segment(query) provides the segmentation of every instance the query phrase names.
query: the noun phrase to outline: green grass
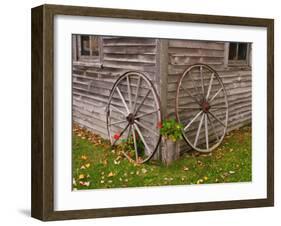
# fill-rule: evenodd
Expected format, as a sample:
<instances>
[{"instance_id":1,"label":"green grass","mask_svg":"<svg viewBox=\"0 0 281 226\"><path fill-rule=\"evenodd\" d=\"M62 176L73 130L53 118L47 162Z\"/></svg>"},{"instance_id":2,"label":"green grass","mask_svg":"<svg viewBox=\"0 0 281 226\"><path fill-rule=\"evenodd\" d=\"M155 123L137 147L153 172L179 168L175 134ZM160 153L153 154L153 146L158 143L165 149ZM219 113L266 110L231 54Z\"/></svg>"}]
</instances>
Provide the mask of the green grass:
<instances>
[{"instance_id":1,"label":"green grass","mask_svg":"<svg viewBox=\"0 0 281 226\"><path fill-rule=\"evenodd\" d=\"M94 144L90 140L92 139L74 133L73 138L73 189L80 189L114 188L127 187L154 186L211 183L242 182L251 181L251 127L247 126L232 132L224 138L223 143L215 150L209 154L199 154L196 152L190 152L185 154L178 160L169 166L165 166L158 161L150 161L140 166L130 162L125 158L116 150L112 150L107 141L98 138L98 145Z\"/></svg>"}]
</instances>

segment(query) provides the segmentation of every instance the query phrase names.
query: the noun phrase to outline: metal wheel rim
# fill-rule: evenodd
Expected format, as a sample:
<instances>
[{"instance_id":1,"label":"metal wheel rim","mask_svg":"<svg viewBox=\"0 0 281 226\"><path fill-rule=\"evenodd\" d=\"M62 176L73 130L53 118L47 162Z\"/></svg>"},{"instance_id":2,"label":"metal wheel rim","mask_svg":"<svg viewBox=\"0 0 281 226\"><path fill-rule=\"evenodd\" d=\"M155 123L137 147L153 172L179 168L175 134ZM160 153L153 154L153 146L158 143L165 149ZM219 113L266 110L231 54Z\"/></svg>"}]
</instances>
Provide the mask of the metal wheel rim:
<instances>
[{"instance_id":1,"label":"metal wheel rim","mask_svg":"<svg viewBox=\"0 0 281 226\"><path fill-rule=\"evenodd\" d=\"M225 105L226 110L225 111L225 120L223 132L218 141L211 147L205 148L206 149L196 147L192 141L186 136L186 133L183 128L182 133L182 134L185 141L194 149L200 152L210 152L212 151L220 145L225 135L227 130L228 118L228 103L227 94L223 83L217 72L212 68L208 65L204 64L194 64L185 70L183 74L178 81L177 88L176 99L175 110L176 114L176 118L179 123L181 123L179 112L179 95L182 82L187 75L196 67L200 67L204 68L213 74L219 83L223 92ZM208 137L209 138L206 133L205 135L206 143L210 141L207 141ZM202 121L206 122L204 121L208 121L207 115ZM200 122L199 125L200 127Z\"/></svg>"},{"instance_id":2,"label":"metal wheel rim","mask_svg":"<svg viewBox=\"0 0 281 226\"><path fill-rule=\"evenodd\" d=\"M115 82L112 89L110 94L109 99L106 110L106 119L108 135L110 139L112 146L118 142L114 142L112 138L110 111L113 96L121 82L131 77L137 77L138 81L144 81L149 88L149 94L153 93L151 94L154 100L155 112L153 113L157 115L157 120L156 124L161 121L160 101L155 88L152 83L148 78L148 76L141 72L133 71L129 71L120 76ZM133 107L136 112L134 112L134 116L135 118L133 124L125 123L130 125L126 128L124 132L121 136L129 129L137 133L143 144L143 138L146 142L145 137L141 137L140 132L141 134L141 129L148 129L141 126L147 126L142 123L140 125L140 121L136 122L137 119L142 119L140 118L150 114L137 114L148 96L140 101L142 103L136 103L139 99L139 88L136 89L137 99L133 100L133 99L129 100L129 105L133 104L135 106L131 106L130 107L129 112L131 113ZM135 159L124 153L125 157L131 161L136 162L140 164L149 161L153 156L157 150L158 147L161 140L160 130L161 129L157 128L159 136L160 137L156 138L155 144L152 150L150 148L150 153L144 159L138 160L138 151L136 151L136 146L135 135L131 132L133 137L135 156L134 154ZM136 98L136 96L132 96L132 92L128 97L128 99L131 94L131 98ZM124 112L126 113L129 118L128 112ZM128 87L128 95L129 93L129 85ZM145 145L145 151L147 148Z\"/></svg>"}]
</instances>

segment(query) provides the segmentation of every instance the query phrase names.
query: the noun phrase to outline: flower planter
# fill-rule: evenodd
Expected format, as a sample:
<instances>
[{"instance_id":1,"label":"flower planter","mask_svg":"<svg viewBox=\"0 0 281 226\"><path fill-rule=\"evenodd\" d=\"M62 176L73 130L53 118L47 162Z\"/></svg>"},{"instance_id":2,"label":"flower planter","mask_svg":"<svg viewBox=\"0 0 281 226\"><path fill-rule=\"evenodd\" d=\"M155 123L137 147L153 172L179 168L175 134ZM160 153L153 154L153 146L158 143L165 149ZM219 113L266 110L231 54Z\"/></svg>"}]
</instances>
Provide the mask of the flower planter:
<instances>
[{"instance_id":1,"label":"flower planter","mask_svg":"<svg viewBox=\"0 0 281 226\"><path fill-rule=\"evenodd\" d=\"M162 161L165 165L169 165L174 161L178 159L179 159L180 153L180 142L178 141L174 142L174 141L168 139L162 138Z\"/></svg>"}]
</instances>

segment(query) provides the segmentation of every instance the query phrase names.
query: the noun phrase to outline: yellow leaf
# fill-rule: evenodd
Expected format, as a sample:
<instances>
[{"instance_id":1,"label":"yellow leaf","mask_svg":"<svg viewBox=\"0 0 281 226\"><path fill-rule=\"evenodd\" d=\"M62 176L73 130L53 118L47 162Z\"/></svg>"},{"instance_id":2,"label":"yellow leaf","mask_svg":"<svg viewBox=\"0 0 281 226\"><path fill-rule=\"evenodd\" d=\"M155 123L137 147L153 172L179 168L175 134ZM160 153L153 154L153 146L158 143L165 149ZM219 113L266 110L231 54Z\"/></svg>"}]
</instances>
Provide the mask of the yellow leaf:
<instances>
[{"instance_id":1,"label":"yellow leaf","mask_svg":"<svg viewBox=\"0 0 281 226\"><path fill-rule=\"evenodd\" d=\"M88 164L85 164L86 168L89 168L90 167L90 163L86 163Z\"/></svg>"},{"instance_id":2,"label":"yellow leaf","mask_svg":"<svg viewBox=\"0 0 281 226\"><path fill-rule=\"evenodd\" d=\"M85 175L84 174L80 174L78 178L80 179L84 179L85 177Z\"/></svg>"},{"instance_id":3,"label":"yellow leaf","mask_svg":"<svg viewBox=\"0 0 281 226\"><path fill-rule=\"evenodd\" d=\"M184 167L183 169L184 171L188 171L190 169L188 167Z\"/></svg>"},{"instance_id":4,"label":"yellow leaf","mask_svg":"<svg viewBox=\"0 0 281 226\"><path fill-rule=\"evenodd\" d=\"M206 176L204 176L204 180L208 180L208 177Z\"/></svg>"},{"instance_id":5,"label":"yellow leaf","mask_svg":"<svg viewBox=\"0 0 281 226\"><path fill-rule=\"evenodd\" d=\"M198 181L197 179L197 184L199 184L203 183L203 179L199 179Z\"/></svg>"},{"instance_id":6,"label":"yellow leaf","mask_svg":"<svg viewBox=\"0 0 281 226\"><path fill-rule=\"evenodd\" d=\"M85 166L83 164L80 169L85 169Z\"/></svg>"},{"instance_id":7,"label":"yellow leaf","mask_svg":"<svg viewBox=\"0 0 281 226\"><path fill-rule=\"evenodd\" d=\"M81 158L83 160L87 160L87 156L86 155L82 155Z\"/></svg>"},{"instance_id":8,"label":"yellow leaf","mask_svg":"<svg viewBox=\"0 0 281 226\"><path fill-rule=\"evenodd\" d=\"M111 172L106 176L111 177L115 176L114 175L114 174L115 173Z\"/></svg>"}]
</instances>

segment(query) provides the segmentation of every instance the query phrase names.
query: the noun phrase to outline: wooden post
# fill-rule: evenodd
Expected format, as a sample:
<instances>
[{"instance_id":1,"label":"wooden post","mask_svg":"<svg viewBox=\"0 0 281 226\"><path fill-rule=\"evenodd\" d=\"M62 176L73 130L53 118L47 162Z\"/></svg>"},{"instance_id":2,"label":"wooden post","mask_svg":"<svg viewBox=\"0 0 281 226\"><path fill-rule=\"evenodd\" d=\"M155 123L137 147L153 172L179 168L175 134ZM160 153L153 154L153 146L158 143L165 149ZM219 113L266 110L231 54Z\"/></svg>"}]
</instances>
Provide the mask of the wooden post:
<instances>
[{"instance_id":1,"label":"wooden post","mask_svg":"<svg viewBox=\"0 0 281 226\"><path fill-rule=\"evenodd\" d=\"M157 77L156 83L160 85L159 86L158 90L160 99L161 107L162 119L166 119L167 115L167 105L168 83L168 66L169 62L168 47L168 40L166 39L157 39L157 72L156 79ZM156 158L161 159L163 163L167 165L171 164L174 160L178 159L179 155L177 150L179 150L178 144L171 142L166 142L163 138L159 146L159 150L157 156L156 154Z\"/></svg>"}]
</instances>

